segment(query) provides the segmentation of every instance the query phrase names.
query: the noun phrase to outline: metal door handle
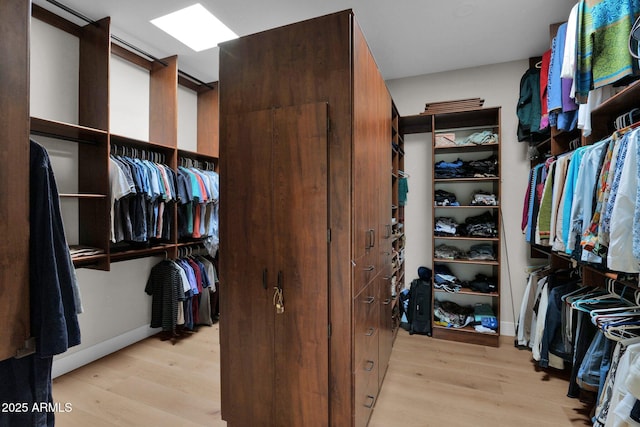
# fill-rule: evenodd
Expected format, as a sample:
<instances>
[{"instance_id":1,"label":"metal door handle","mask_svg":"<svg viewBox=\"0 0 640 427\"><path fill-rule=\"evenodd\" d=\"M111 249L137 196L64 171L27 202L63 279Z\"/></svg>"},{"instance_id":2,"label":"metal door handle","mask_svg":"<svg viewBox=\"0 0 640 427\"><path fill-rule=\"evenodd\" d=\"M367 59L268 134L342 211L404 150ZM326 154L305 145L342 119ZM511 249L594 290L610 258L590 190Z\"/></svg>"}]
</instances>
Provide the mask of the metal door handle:
<instances>
[{"instance_id":1,"label":"metal door handle","mask_svg":"<svg viewBox=\"0 0 640 427\"><path fill-rule=\"evenodd\" d=\"M367 334L366 332L365 336L370 336L374 335L375 331L375 328L371 327L370 329L369 327Z\"/></svg>"},{"instance_id":2,"label":"metal door handle","mask_svg":"<svg viewBox=\"0 0 640 427\"><path fill-rule=\"evenodd\" d=\"M367 403L364 404L365 407L369 409L370 409L374 406L375 400L375 396L369 395L366 396L367 399Z\"/></svg>"},{"instance_id":3,"label":"metal door handle","mask_svg":"<svg viewBox=\"0 0 640 427\"><path fill-rule=\"evenodd\" d=\"M375 362L371 360L367 360L366 363L365 371L369 372L372 371L375 365Z\"/></svg>"},{"instance_id":4,"label":"metal door handle","mask_svg":"<svg viewBox=\"0 0 640 427\"><path fill-rule=\"evenodd\" d=\"M364 302L367 304L371 304L375 301L375 297L373 296L368 296Z\"/></svg>"},{"instance_id":5,"label":"metal door handle","mask_svg":"<svg viewBox=\"0 0 640 427\"><path fill-rule=\"evenodd\" d=\"M368 266L364 268L363 267L363 271L365 271L369 272L375 270L375 266L374 265L370 265Z\"/></svg>"},{"instance_id":6,"label":"metal door handle","mask_svg":"<svg viewBox=\"0 0 640 427\"><path fill-rule=\"evenodd\" d=\"M389 305L391 301L391 300L392 299L388 298L382 303L385 305Z\"/></svg>"}]
</instances>

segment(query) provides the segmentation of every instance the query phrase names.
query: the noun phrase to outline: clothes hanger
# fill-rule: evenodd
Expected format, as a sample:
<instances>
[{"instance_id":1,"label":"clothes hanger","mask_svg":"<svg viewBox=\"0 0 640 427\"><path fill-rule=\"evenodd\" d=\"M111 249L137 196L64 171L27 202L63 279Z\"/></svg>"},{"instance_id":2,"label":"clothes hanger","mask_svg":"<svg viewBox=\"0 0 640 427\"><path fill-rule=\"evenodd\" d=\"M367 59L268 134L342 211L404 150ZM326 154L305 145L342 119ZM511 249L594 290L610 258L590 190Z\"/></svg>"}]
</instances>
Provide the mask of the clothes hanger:
<instances>
[{"instance_id":1,"label":"clothes hanger","mask_svg":"<svg viewBox=\"0 0 640 427\"><path fill-rule=\"evenodd\" d=\"M602 292L601 288L586 286L582 286L577 289L566 294L561 296L561 300L566 303L570 304L576 299L595 292Z\"/></svg>"},{"instance_id":2,"label":"clothes hanger","mask_svg":"<svg viewBox=\"0 0 640 427\"><path fill-rule=\"evenodd\" d=\"M609 339L616 341L620 341L633 340L640 339L640 321L639 323L631 324L609 325L602 328L604 335Z\"/></svg>"},{"instance_id":3,"label":"clothes hanger","mask_svg":"<svg viewBox=\"0 0 640 427\"><path fill-rule=\"evenodd\" d=\"M624 294L628 286L624 286L622 292L619 294L615 292L616 281L610 278L607 282L607 286L606 291L601 293L600 295L590 296L585 296L575 300L571 303L571 307L582 311L591 313L591 311L599 308L602 309L619 307L625 305L628 307L632 305L631 302L624 298Z\"/></svg>"},{"instance_id":4,"label":"clothes hanger","mask_svg":"<svg viewBox=\"0 0 640 427\"><path fill-rule=\"evenodd\" d=\"M640 321L640 291L635 291L633 301L628 300L624 295L628 287L624 286L623 290L620 296L622 305L616 307L596 309L591 312L592 321L595 324L605 323L607 319L637 317ZM615 281L611 279L609 280L614 283L614 295L615 293Z\"/></svg>"}]
</instances>

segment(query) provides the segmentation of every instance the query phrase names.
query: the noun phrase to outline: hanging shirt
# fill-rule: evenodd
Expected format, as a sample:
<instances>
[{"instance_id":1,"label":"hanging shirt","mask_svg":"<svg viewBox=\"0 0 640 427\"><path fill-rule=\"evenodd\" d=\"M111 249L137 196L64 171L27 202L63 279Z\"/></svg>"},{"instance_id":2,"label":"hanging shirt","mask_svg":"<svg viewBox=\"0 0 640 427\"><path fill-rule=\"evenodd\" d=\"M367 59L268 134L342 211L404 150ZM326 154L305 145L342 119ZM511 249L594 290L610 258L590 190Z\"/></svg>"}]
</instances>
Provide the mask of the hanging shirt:
<instances>
[{"instance_id":1,"label":"hanging shirt","mask_svg":"<svg viewBox=\"0 0 640 427\"><path fill-rule=\"evenodd\" d=\"M542 64L540 74L540 88L541 110L540 129L545 129L549 126L548 107L548 94L547 94L549 74L549 70L551 58L551 50L547 50L547 51L543 53L542 60Z\"/></svg>"},{"instance_id":2,"label":"hanging shirt","mask_svg":"<svg viewBox=\"0 0 640 427\"><path fill-rule=\"evenodd\" d=\"M593 197L595 190L595 185L599 172L598 168L601 156L606 146L605 141L601 141L593 145L585 147L584 153L580 164L575 184L574 197L572 201L571 216L571 226L567 240L567 246L566 253L571 254L575 251L580 251L581 255L577 258L586 261L599 263L602 261L600 257L588 252L582 253L580 246L581 237L585 230L585 228L589 226L592 215Z\"/></svg>"},{"instance_id":3,"label":"hanging shirt","mask_svg":"<svg viewBox=\"0 0 640 427\"><path fill-rule=\"evenodd\" d=\"M114 221L115 221L114 217L115 215L114 208L115 201L120 199L132 193L136 190L128 183L125 173L121 169L117 162L111 158L109 160L109 173L111 209L110 212L110 219L111 227L110 238L112 242L115 242Z\"/></svg>"},{"instance_id":4,"label":"hanging shirt","mask_svg":"<svg viewBox=\"0 0 640 427\"><path fill-rule=\"evenodd\" d=\"M567 21L565 44L563 51L563 56L561 74L561 78L571 79L573 82L576 68L576 48L578 17L579 1L572 8ZM576 97L572 92L571 97L572 98Z\"/></svg>"},{"instance_id":5,"label":"hanging shirt","mask_svg":"<svg viewBox=\"0 0 640 427\"><path fill-rule=\"evenodd\" d=\"M634 243L640 243L636 236L640 236L639 224L633 223L637 200L639 167L637 163L638 159L638 128L630 134L626 157L621 173L621 178L611 217L610 244L608 254L608 266L611 270L632 273L640 272L639 260L634 254L634 246L639 247ZM631 224L632 229L628 230Z\"/></svg>"},{"instance_id":6,"label":"hanging shirt","mask_svg":"<svg viewBox=\"0 0 640 427\"><path fill-rule=\"evenodd\" d=\"M580 167L581 161L587 147L580 147L573 152L567 175L565 186L564 203L561 209L563 209L562 240L566 248L566 252L570 254L573 246L569 240L569 234L572 227L572 208L575 190L576 190L576 182L578 178L578 174Z\"/></svg>"},{"instance_id":7,"label":"hanging shirt","mask_svg":"<svg viewBox=\"0 0 640 427\"><path fill-rule=\"evenodd\" d=\"M562 228L562 213L560 208L563 194L567 171L571 156L569 155L563 155L558 157L555 163L554 178L552 193L552 203L550 225L550 242L552 249L557 251L564 250L565 247L559 248L557 243L560 238L561 242L561 233L559 232Z\"/></svg>"}]
</instances>

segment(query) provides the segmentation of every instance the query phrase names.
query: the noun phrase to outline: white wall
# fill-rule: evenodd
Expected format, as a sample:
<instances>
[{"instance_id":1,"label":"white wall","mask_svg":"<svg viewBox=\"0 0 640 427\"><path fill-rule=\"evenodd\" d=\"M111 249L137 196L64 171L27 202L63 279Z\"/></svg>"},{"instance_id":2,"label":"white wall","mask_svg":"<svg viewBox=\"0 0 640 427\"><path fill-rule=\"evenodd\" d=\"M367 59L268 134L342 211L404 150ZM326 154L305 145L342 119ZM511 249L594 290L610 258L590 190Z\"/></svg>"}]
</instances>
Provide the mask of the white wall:
<instances>
[{"instance_id":1,"label":"white wall","mask_svg":"<svg viewBox=\"0 0 640 427\"><path fill-rule=\"evenodd\" d=\"M179 149L195 152L197 151L197 93L182 86L178 86L178 136L177 143Z\"/></svg>"},{"instance_id":2,"label":"white wall","mask_svg":"<svg viewBox=\"0 0 640 427\"><path fill-rule=\"evenodd\" d=\"M149 71L112 54L110 58L110 73L109 77L110 91L109 96L110 132L114 134L144 141L148 141L149 137L150 76Z\"/></svg>"},{"instance_id":3,"label":"white wall","mask_svg":"<svg viewBox=\"0 0 640 427\"><path fill-rule=\"evenodd\" d=\"M502 139L501 149L502 173L501 209L503 222L501 257L501 334L514 335L514 311L517 314L526 282L525 267L529 264L528 249L520 229L522 206L529 168L526 144L519 143L516 136L517 126L516 106L519 94L519 80L528 67L528 61L524 60L474 68L387 81L389 89L401 116L417 114L424 111L425 103L478 97L485 100L484 107L501 107ZM406 228L407 232L406 255L407 285L417 274L417 269L421 264L431 267L432 245L432 220L431 205L433 199L430 180L432 175L431 134L407 135L405 142L405 170L410 174L408 202L406 209Z\"/></svg>"},{"instance_id":4,"label":"white wall","mask_svg":"<svg viewBox=\"0 0 640 427\"><path fill-rule=\"evenodd\" d=\"M36 117L76 124L78 124L79 58L79 42L78 38L33 18L31 24L30 71L30 115Z\"/></svg>"}]
</instances>

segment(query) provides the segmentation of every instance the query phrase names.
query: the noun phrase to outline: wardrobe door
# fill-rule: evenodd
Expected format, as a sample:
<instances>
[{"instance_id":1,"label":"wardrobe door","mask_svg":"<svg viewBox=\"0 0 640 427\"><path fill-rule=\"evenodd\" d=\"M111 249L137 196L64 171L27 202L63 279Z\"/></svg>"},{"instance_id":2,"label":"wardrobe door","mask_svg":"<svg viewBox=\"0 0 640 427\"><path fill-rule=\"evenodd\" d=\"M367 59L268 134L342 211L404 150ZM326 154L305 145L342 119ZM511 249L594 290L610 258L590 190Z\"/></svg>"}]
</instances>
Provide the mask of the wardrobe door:
<instances>
[{"instance_id":1,"label":"wardrobe door","mask_svg":"<svg viewBox=\"0 0 640 427\"><path fill-rule=\"evenodd\" d=\"M0 57L4 58L0 69L0 135L0 157L2 164L0 171L0 248L0 322L4 331L0 335L0 361L17 355L30 335L29 312L29 149L29 44L30 2L12 1L1 1L0 6Z\"/></svg>"},{"instance_id":2,"label":"wardrobe door","mask_svg":"<svg viewBox=\"0 0 640 427\"><path fill-rule=\"evenodd\" d=\"M273 259L275 234L273 229L272 130L272 110L266 110L239 115L227 116L221 123L220 174L221 183L220 212L220 242L229 242L234 250L225 250L223 243L220 252L221 313L220 327L222 407L223 416L230 426L273 425L274 395L274 308L272 302L276 273Z\"/></svg>"},{"instance_id":3,"label":"wardrobe door","mask_svg":"<svg viewBox=\"0 0 640 427\"><path fill-rule=\"evenodd\" d=\"M329 406L329 377L328 298L329 294L328 185L327 103L318 103L274 109L274 156L273 209L275 218L275 248L277 271L277 285L282 291L284 312L275 315L275 387L273 391L275 407L275 425L284 427L299 426L328 426Z\"/></svg>"}]
</instances>

